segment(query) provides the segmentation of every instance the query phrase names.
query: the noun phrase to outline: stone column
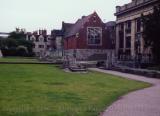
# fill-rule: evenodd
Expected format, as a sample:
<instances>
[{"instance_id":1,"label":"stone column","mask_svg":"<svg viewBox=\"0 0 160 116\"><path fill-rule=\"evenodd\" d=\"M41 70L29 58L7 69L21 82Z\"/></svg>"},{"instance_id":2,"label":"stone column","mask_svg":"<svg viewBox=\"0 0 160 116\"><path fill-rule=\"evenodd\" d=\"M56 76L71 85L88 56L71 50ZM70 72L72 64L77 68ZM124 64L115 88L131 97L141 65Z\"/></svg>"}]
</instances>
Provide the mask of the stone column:
<instances>
[{"instance_id":1,"label":"stone column","mask_svg":"<svg viewBox=\"0 0 160 116\"><path fill-rule=\"evenodd\" d=\"M142 36L142 33L141 35L141 53L144 54L144 40ZM143 26L141 24L141 32L143 32Z\"/></svg>"},{"instance_id":2,"label":"stone column","mask_svg":"<svg viewBox=\"0 0 160 116\"><path fill-rule=\"evenodd\" d=\"M124 31L123 29L124 33L124 39L123 37L124 41L123 45L124 43L123 48L123 52L127 51L126 50L126 23L124 22L123 26L124 24Z\"/></svg>"},{"instance_id":3,"label":"stone column","mask_svg":"<svg viewBox=\"0 0 160 116\"><path fill-rule=\"evenodd\" d=\"M131 56L135 56L135 40L136 26L136 22L133 18L131 26Z\"/></svg>"},{"instance_id":4,"label":"stone column","mask_svg":"<svg viewBox=\"0 0 160 116\"><path fill-rule=\"evenodd\" d=\"M118 56L119 44L119 24L117 24L116 27L116 56Z\"/></svg>"},{"instance_id":5,"label":"stone column","mask_svg":"<svg viewBox=\"0 0 160 116\"><path fill-rule=\"evenodd\" d=\"M0 58L4 57L3 56L1 50L0 51Z\"/></svg>"}]
</instances>

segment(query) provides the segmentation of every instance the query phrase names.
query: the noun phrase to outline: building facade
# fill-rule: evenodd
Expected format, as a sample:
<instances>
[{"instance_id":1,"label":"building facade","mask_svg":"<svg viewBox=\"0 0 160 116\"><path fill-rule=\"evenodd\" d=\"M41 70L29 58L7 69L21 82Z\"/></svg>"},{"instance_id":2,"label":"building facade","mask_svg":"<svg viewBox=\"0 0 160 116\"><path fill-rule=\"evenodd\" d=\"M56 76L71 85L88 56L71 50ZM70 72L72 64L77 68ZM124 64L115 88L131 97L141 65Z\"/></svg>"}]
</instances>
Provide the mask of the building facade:
<instances>
[{"instance_id":1,"label":"building facade","mask_svg":"<svg viewBox=\"0 0 160 116\"><path fill-rule=\"evenodd\" d=\"M83 16L79 19L78 19L76 23L70 24L72 23L65 23L63 22L62 26L62 30L64 34L63 36L64 50L65 56L72 57L76 58L76 60L81 61L90 61L95 60L93 61L102 60L106 60L107 58L107 54L114 54L114 44L112 39L116 39L114 37L110 38L110 32L107 30L111 29L109 28L116 25L107 25L104 23L102 21L95 11L94 13L91 14L87 16Z\"/></svg>"},{"instance_id":2,"label":"building facade","mask_svg":"<svg viewBox=\"0 0 160 116\"><path fill-rule=\"evenodd\" d=\"M62 57L63 55L63 47L64 49L63 44L63 34L62 30L57 30L55 29L51 31L51 35L52 39L51 44L52 48L52 52L54 56Z\"/></svg>"},{"instance_id":3,"label":"building facade","mask_svg":"<svg viewBox=\"0 0 160 116\"><path fill-rule=\"evenodd\" d=\"M63 48L63 40L62 42L63 38L63 34L62 30L52 30L51 33L52 41L52 45L53 49L58 50L62 50Z\"/></svg>"},{"instance_id":4,"label":"building facade","mask_svg":"<svg viewBox=\"0 0 160 116\"><path fill-rule=\"evenodd\" d=\"M144 45L144 41L142 36L143 26L142 28L141 18L142 14L144 15L148 15L148 14L153 12L153 7L160 1L158 0L132 0L131 2L122 6L117 6L115 16L117 17L116 24L116 55L117 55L119 59L132 59L136 58L139 54L143 56L149 56L151 55L151 51L149 49L145 49Z\"/></svg>"},{"instance_id":5,"label":"building facade","mask_svg":"<svg viewBox=\"0 0 160 116\"><path fill-rule=\"evenodd\" d=\"M48 51L51 47L52 49L51 42L51 36L49 35L47 35L47 31L45 30L38 30L40 31L36 31L32 33L27 33L26 36L26 40L31 41L34 43L33 52L34 52L36 56L44 56L47 50Z\"/></svg>"}]
</instances>

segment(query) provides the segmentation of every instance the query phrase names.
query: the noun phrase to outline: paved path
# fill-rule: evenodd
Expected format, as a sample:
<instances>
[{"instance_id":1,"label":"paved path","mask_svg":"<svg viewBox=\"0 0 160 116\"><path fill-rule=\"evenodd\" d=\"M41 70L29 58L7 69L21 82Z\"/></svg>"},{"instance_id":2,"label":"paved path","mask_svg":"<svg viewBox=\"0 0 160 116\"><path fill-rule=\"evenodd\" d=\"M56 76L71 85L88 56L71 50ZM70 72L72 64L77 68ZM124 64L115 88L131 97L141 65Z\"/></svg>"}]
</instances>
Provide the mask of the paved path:
<instances>
[{"instance_id":1,"label":"paved path","mask_svg":"<svg viewBox=\"0 0 160 116\"><path fill-rule=\"evenodd\" d=\"M160 116L160 79L147 78L143 76L138 76L136 75L123 73L114 71L110 71L93 68L90 70L93 70L105 73L116 75L126 78L140 81L147 82L153 84L153 86L149 88L144 89L129 93L129 94L124 96L120 99L115 102L104 111L101 115L102 116Z\"/></svg>"}]
</instances>

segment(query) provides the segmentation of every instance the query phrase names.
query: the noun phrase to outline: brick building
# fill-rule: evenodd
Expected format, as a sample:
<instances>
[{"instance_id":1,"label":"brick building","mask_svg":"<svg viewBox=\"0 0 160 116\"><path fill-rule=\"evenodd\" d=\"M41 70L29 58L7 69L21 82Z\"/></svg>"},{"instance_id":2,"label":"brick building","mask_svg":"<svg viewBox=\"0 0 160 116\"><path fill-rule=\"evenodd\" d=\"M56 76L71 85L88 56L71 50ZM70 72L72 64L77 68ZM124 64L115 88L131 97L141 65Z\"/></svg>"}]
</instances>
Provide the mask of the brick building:
<instances>
[{"instance_id":1,"label":"brick building","mask_svg":"<svg viewBox=\"0 0 160 116\"><path fill-rule=\"evenodd\" d=\"M106 60L107 58L107 54L109 55L110 53L110 56L114 54L114 48L115 42L114 44L115 39L113 35L111 38L110 33L112 32L114 36L115 32L114 29L115 25L110 23L111 25L103 23L99 16L98 16L96 12L93 13L87 16L83 16L75 22L77 23L64 23L63 21L62 26L64 51L64 55L69 57L73 57L80 61L87 60L87 61L98 60ZM112 31L108 31L111 30L112 28Z\"/></svg>"}]
</instances>

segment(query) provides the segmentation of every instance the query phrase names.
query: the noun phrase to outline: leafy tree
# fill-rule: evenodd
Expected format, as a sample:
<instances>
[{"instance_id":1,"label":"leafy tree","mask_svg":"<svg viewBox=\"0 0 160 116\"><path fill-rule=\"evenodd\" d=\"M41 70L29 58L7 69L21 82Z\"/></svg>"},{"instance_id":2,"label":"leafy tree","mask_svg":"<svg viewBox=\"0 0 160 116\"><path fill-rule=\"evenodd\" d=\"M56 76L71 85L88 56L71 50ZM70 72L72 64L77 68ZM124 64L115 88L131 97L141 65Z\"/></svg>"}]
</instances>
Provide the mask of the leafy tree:
<instances>
[{"instance_id":1,"label":"leafy tree","mask_svg":"<svg viewBox=\"0 0 160 116\"><path fill-rule=\"evenodd\" d=\"M155 63L156 63L160 64L160 49L159 51L160 47L160 4L156 6L155 5L153 12L146 16L142 16L143 30L144 28L143 33L143 37L145 42L145 46L148 47L150 47L152 51L153 56Z\"/></svg>"},{"instance_id":2,"label":"leafy tree","mask_svg":"<svg viewBox=\"0 0 160 116\"><path fill-rule=\"evenodd\" d=\"M17 49L17 54L20 56L27 56L28 52L27 48L24 46L18 46Z\"/></svg>"},{"instance_id":3,"label":"leafy tree","mask_svg":"<svg viewBox=\"0 0 160 116\"><path fill-rule=\"evenodd\" d=\"M4 43L5 47L10 48L16 48L18 44L18 42L17 41L13 39L7 38L8 39L4 40Z\"/></svg>"},{"instance_id":4,"label":"leafy tree","mask_svg":"<svg viewBox=\"0 0 160 116\"><path fill-rule=\"evenodd\" d=\"M8 38L6 39L1 39L0 42L0 48L1 46L3 53L4 51L4 54L8 55L12 54L10 55L18 55L22 56L25 54L21 54L24 52L22 51L28 51L24 53L26 54L25 55L26 57L28 53L28 56L32 56L33 54L33 50L32 52L33 45L34 45L32 41L29 41L25 40L26 36L24 31L23 30L19 31L15 30L17 31L14 31L10 33ZM20 47L18 46L23 46L23 49L22 47L18 48ZM24 50L25 47L26 50Z\"/></svg>"},{"instance_id":5,"label":"leafy tree","mask_svg":"<svg viewBox=\"0 0 160 116\"><path fill-rule=\"evenodd\" d=\"M20 32L14 31L10 33L8 38L17 39L15 40L20 39L25 39L25 32L21 31Z\"/></svg>"}]
</instances>

